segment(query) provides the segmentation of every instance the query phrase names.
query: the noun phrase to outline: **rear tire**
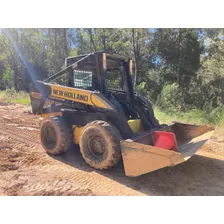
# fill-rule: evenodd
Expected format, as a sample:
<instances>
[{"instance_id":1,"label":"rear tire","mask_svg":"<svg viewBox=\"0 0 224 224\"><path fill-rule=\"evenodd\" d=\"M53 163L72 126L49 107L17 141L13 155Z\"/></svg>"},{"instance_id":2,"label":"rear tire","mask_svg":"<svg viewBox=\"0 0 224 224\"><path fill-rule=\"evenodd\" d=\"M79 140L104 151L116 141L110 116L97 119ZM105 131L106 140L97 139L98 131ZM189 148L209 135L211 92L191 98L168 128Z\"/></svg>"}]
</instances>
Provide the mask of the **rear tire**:
<instances>
[{"instance_id":1,"label":"rear tire","mask_svg":"<svg viewBox=\"0 0 224 224\"><path fill-rule=\"evenodd\" d=\"M40 134L41 142L43 146L47 153L54 155L58 155L58 154L66 152L70 147L72 145L72 141L73 137L72 129L62 117L57 117L53 116L44 120L41 125L40 130Z\"/></svg>"},{"instance_id":2,"label":"rear tire","mask_svg":"<svg viewBox=\"0 0 224 224\"><path fill-rule=\"evenodd\" d=\"M108 169L112 167L118 163L121 158L120 140L122 139L121 134L115 126L108 123L104 121L93 121L86 125L83 129L81 133L80 142L80 150L83 158L88 165L96 169Z\"/></svg>"}]
</instances>

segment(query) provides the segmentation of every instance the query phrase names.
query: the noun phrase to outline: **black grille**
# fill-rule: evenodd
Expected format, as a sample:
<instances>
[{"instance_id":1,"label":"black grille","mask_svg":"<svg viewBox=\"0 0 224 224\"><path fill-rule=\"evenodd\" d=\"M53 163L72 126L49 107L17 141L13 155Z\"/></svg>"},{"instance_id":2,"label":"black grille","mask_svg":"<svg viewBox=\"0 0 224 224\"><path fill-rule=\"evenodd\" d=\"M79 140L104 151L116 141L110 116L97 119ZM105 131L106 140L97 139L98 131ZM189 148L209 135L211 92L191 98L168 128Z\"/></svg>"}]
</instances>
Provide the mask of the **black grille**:
<instances>
[{"instance_id":1,"label":"black grille","mask_svg":"<svg viewBox=\"0 0 224 224\"><path fill-rule=\"evenodd\" d=\"M107 89L110 90L123 90L122 78L121 73L119 70L114 70L110 71L107 71L106 75L106 79Z\"/></svg>"},{"instance_id":2,"label":"black grille","mask_svg":"<svg viewBox=\"0 0 224 224\"><path fill-rule=\"evenodd\" d=\"M89 89L91 89L93 86L93 76L94 76L93 72L89 71L85 71L75 70L73 71L74 77L74 87Z\"/></svg>"}]
</instances>

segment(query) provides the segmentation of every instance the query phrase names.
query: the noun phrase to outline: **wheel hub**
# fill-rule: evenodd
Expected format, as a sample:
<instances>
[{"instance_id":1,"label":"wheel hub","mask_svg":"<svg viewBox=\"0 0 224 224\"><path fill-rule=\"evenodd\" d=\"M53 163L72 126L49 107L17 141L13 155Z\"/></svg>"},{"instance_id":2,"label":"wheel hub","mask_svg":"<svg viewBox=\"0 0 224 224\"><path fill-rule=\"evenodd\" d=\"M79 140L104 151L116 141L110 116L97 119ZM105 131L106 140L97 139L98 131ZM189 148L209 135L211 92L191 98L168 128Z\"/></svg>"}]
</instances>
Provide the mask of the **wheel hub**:
<instances>
[{"instance_id":1,"label":"wheel hub","mask_svg":"<svg viewBox=\"0 0 224 224\"><path fill-rule=\"evenodd\" d=\"M46 132L45 137L46 135L45 139L47 143L48 144L52 146L55 146L56 142L56 134L54 128L50 127L49 126L46 130Z\"/></svg>"},{"instance_id":2,"label":"wheel hub","mask_svg":"<svg viewBox=\"0 0 224 224\"><path fill-rule=\"evenodd\" d=\"M89 147L89 152L91 152L92 156L97 157L102 156L106 149L105 147L105 143L104 139L99 136L97 136L95 137L90 139L89 142L90 140L89 144L90 142Z\"/></svg>"}]
</instances>

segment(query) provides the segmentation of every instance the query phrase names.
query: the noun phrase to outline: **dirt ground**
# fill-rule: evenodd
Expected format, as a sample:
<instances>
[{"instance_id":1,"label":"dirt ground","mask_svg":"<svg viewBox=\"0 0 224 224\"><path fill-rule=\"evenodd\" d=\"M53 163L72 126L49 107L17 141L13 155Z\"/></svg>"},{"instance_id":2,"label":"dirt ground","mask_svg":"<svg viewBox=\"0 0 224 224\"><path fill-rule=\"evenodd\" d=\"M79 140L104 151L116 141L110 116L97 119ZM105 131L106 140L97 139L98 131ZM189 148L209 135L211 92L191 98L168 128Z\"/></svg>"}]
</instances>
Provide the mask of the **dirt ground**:
<instances>
[{"instance_id":1,"label":"dirt ground","mask_svg":"<svg viewBox=\"0 0 224 224\"><path fill-rule=\"evenodd\" d=\"M39 136L39 116L31 115L31 107L15 104L7 104L0 101L0 195L75 195L79 196L84 195L148 195L152 196L163 195L224 195L224 129L219 128L211 139L191 159L184 163L174 167L162 169L139 177L131 178L125 176L122 163L111 169L106 171L98 171L93 169L86 165L80 154L78 146L71 149L65 154L58 156L49 156L43 149L40 143Z\"/></svg>"}]
</instances>

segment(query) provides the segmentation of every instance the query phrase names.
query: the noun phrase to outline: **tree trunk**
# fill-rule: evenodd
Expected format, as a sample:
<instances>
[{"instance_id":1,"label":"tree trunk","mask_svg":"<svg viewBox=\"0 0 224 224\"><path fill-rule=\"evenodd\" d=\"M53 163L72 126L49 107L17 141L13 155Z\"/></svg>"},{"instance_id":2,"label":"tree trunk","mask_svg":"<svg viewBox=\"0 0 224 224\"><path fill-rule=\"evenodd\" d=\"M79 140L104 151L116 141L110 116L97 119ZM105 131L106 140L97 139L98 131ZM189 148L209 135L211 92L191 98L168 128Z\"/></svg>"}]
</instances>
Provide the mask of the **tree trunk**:
<instances>
[{"instance_id":1,"label":"tree trunk","mask_svg":"<svg viewBox=\"0 0 224 224\"><path fill-rule=\"evenodd\" d=\"M93 36L92 29L90 29L90 40L94 48L95 53L97 51L95 43L93 39Z\"/></svg>"},{"instance_id":2,"label":"tree trunk","mask_svg":"<svg viewBox=\"0 0 224 224\"><path fill-rule=\"evenodd\" d=\"M138 35L136 31L136 38L135 35L135 30L133 27L132 32L132 38L133 52L134 56L135 72L135 83L137 86L138 82L138 65L139 67L138 58Z\"/></svg>"},{"instance_id":3,"label":"tree trunk","mask_svg":"<svg viewBox=\"0 0 224 224\"><path fill-rule=\"evenodd\" d=\"M66 57L67 57L69 53L68 52L68 47L67 34L67 29L65 28L63 29L64 41L64 50Z\"/></svg>"}]
</instances>

